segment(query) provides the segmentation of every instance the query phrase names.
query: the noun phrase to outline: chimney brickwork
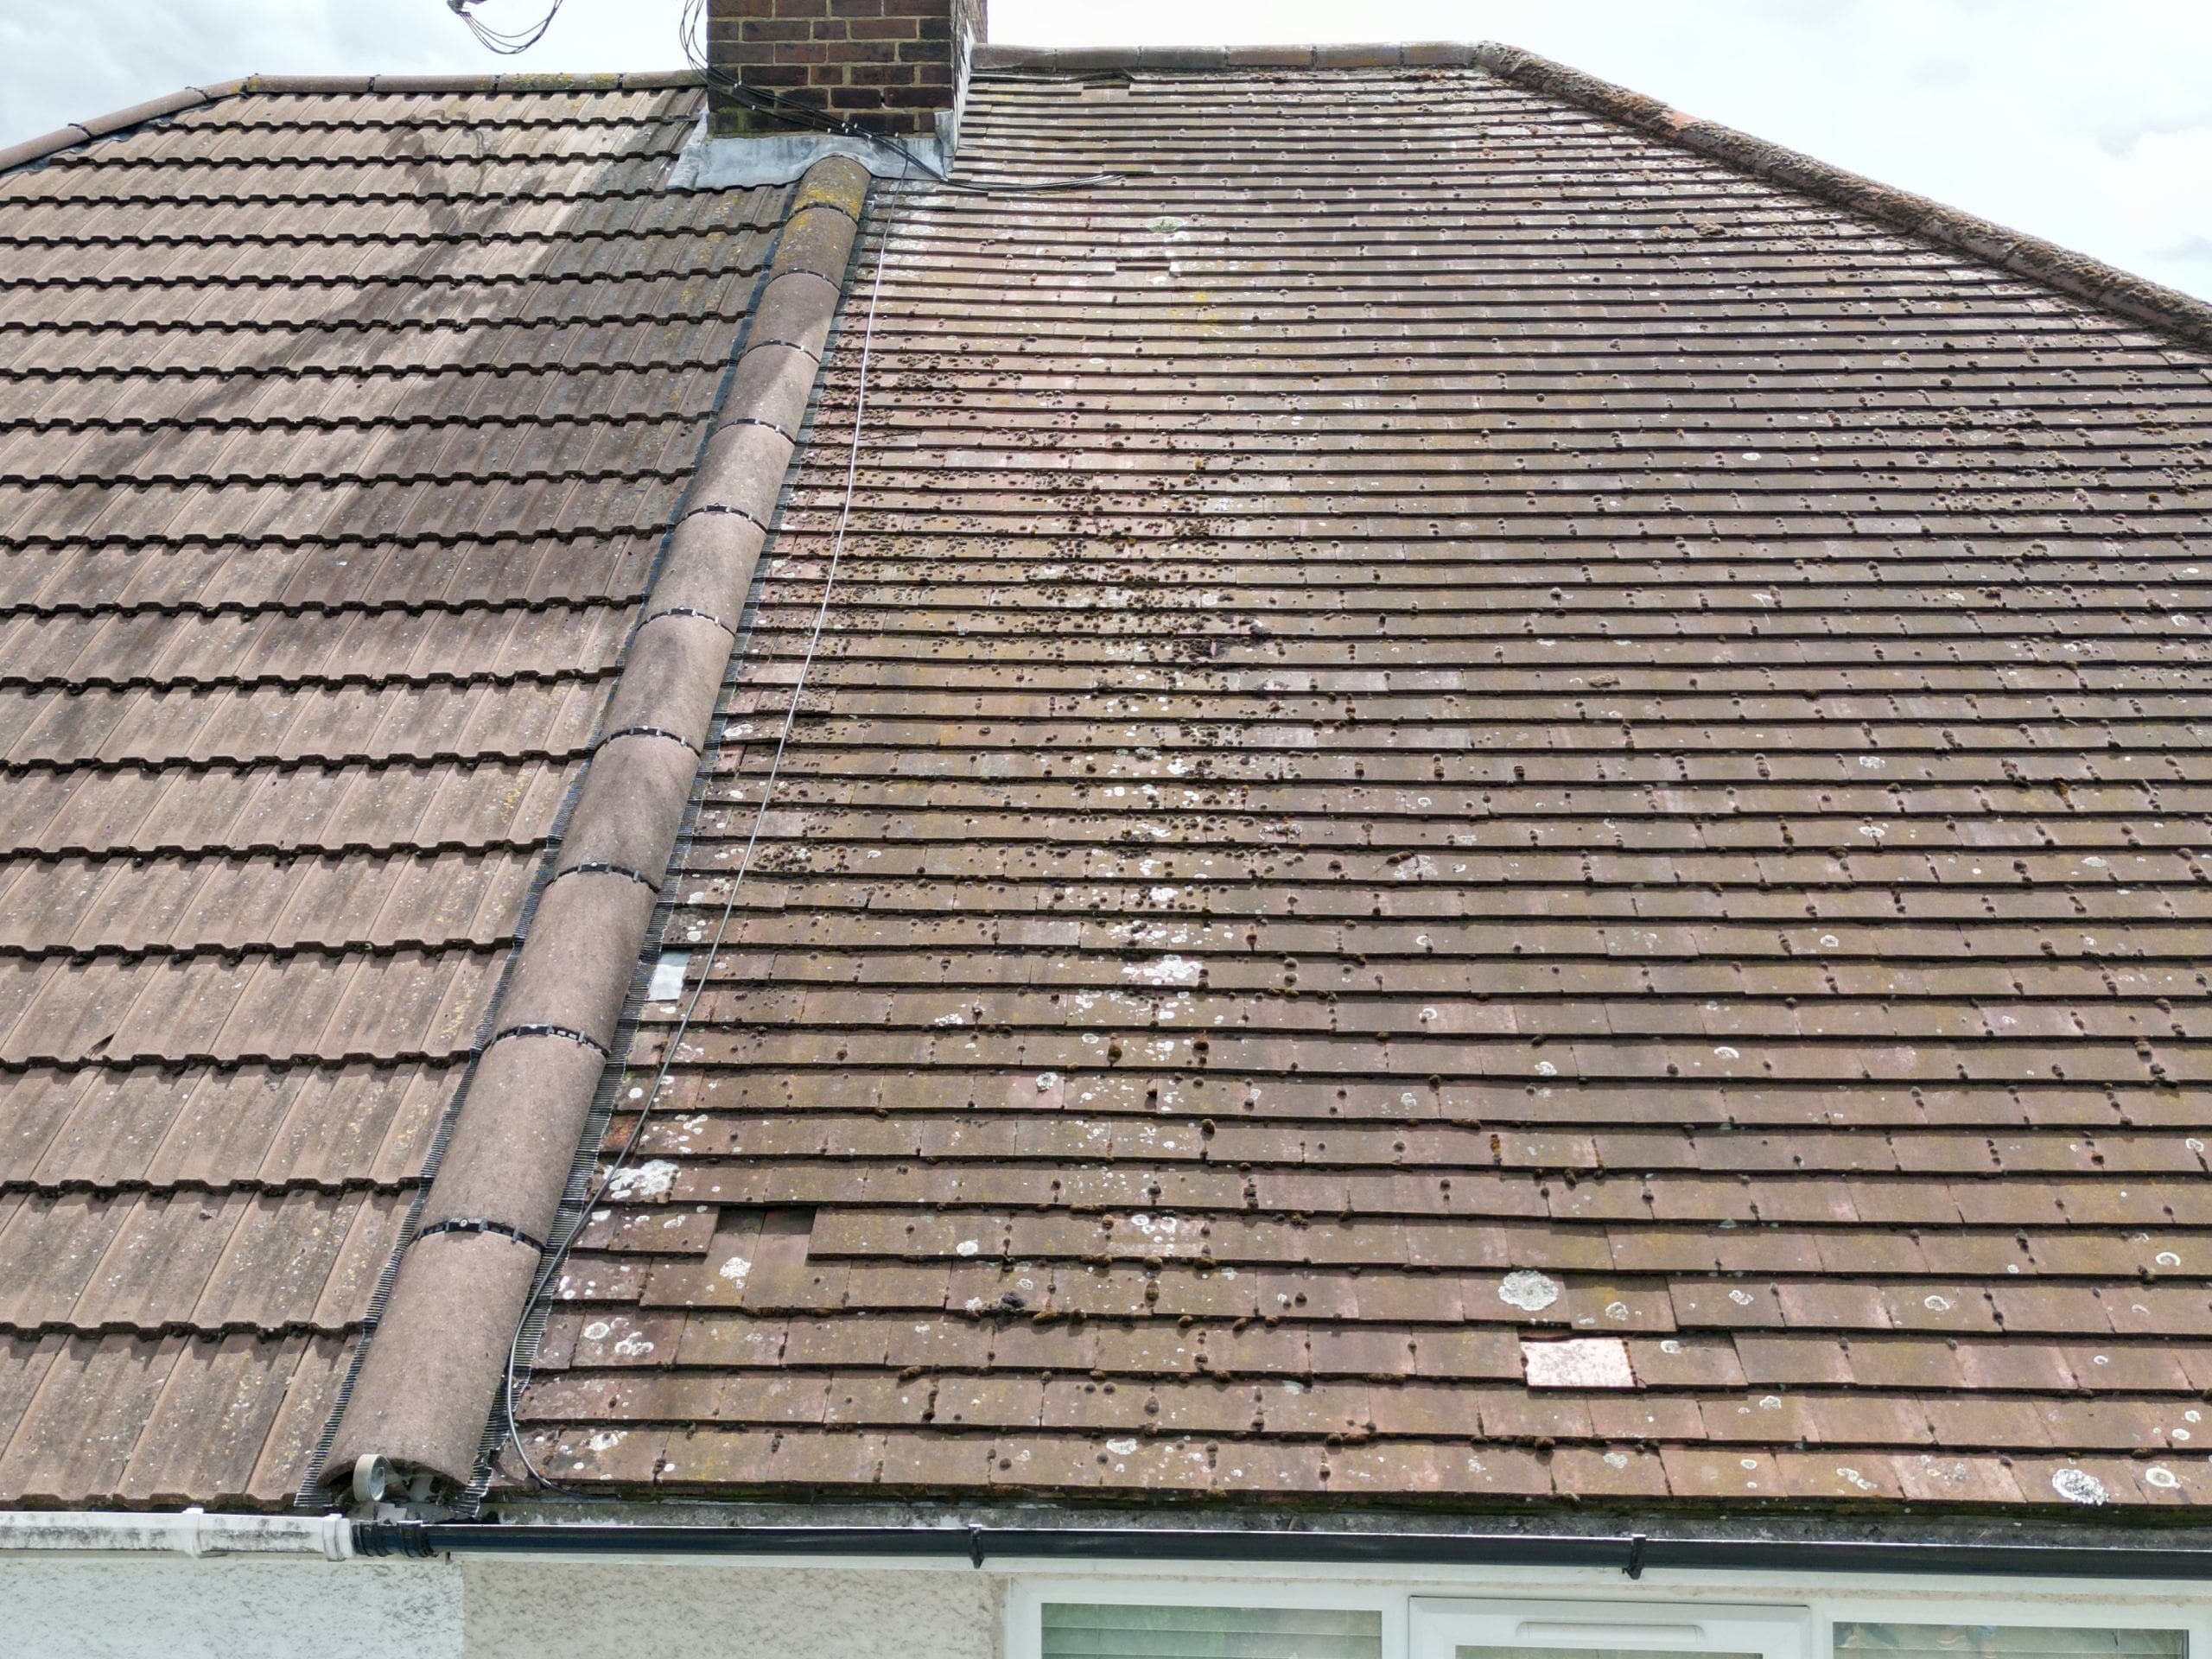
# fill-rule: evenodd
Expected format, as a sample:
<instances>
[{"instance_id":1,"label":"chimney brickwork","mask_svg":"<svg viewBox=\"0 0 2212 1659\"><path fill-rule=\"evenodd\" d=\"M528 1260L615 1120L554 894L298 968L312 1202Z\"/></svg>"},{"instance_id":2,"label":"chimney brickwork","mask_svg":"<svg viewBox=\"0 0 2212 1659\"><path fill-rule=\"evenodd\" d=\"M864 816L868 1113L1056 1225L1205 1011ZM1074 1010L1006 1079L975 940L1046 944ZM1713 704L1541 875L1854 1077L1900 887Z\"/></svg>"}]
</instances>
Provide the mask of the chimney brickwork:
<instances>
[{"instance_id":1,"label":"chimney brickwork","mask_svg":"<svg viewBox=\"0 0 2212 1659\"><path fill-rule=\"evenodd\" d=\"M709 0L709 60L715 69L745 86L810 106L874 132L926 136L934 130L937 114L952 108L962 40L984 39L986 0ZM724 135L807 130L801 121L764 112L723 92L714 91L709 99L712 130Z\"/></svg>"}]
</instances>

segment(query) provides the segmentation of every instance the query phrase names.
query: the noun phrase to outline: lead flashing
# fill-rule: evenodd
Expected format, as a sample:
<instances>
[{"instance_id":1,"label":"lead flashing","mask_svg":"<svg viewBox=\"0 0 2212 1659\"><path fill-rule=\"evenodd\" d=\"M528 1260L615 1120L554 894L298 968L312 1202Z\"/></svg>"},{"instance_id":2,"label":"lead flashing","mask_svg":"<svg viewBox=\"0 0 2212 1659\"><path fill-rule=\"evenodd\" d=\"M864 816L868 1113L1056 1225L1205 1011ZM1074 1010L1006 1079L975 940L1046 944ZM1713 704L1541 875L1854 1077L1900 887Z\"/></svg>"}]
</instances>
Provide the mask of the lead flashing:
<instances>
[{"instance_id":1,"label":"lead flashing","mask_svg":"<svg viewBox=\"0 0 2212 1659\"><path fill-rule=\"evenodd\" d=\"M793 197L742 352L667 550L603 720L610 733L591 765L555 861L565 878L548 887L499 999L491 1027L568 1028L609 1048L645 938L736 637L710 617L739 613L794 450L781 429L812 387L813 362L764 335L772 322L821 346L841 296L840 277L849 259L869 179L849 157L817 162ZM504 1386L507 1361L545 1256L522 1239L550 1237L606 1062L603 1053L550 1034L518 1034L486 1050L461 1100L416 1234L402 1247L389 1304L365 1349L322 1472L346 1471L365 1455L465 1484ZM507 1231L435 1230L458 1219L496 1222ZM805 361L804 387L791 367Z\"/></svg>"},{"instance_id":2,"label":"lead flashing","mask_svg":"<svg viewBox=\"0 0 2212 1659\"><path fill-rule=\"evenodd\" d=\"M916 170L913 162L884 142L853 136L799 132L727 137L707 137L702 124L700 134L680 153L668 178L671 189L724 189L786 184L823 162L835 157L853 161L876 178L897 180ZM946 170L945 148L938 137L908 137L899 141L923 168L940 175Z\"/></svg>"}]
</instances>

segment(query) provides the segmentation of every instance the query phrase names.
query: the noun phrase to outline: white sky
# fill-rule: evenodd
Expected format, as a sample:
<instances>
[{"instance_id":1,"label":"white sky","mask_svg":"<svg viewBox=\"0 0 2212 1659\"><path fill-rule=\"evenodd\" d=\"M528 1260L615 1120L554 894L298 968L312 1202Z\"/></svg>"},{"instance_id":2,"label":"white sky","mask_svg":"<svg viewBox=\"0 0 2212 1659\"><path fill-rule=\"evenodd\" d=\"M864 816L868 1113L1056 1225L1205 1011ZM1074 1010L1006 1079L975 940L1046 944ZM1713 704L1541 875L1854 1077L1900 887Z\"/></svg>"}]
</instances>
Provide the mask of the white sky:
<instances>
[{"instance_id":1,"label":"white sky","mask_svg":"<svg viewBox=\"0 0 2212 1659\"><path fill-rule=\"evenodd\" d=\"M1490 38L1519 45L1888 183L1911 188L2212 299L2212 4L2195 0L992 0L991 38L1043 45ZM591 70L676 66L677 0L569 0L541 46L518 60L486 54L438 0L0 0L0 144L197 82L252 73L480 72L486 69ZM482 0L485 16L506 26L530 22L544 0Z\"/></svg>"}]
</instances>

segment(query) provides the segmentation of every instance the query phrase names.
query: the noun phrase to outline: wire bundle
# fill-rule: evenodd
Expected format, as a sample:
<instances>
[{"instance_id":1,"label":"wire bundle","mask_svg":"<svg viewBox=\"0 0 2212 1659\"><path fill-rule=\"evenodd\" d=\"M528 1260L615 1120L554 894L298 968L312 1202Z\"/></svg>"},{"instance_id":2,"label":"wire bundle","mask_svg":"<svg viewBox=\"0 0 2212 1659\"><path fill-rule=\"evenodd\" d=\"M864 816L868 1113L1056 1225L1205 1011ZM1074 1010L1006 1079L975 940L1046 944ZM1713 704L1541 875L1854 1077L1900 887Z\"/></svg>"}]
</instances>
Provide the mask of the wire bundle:
<instances>
[{"instance_id":1,"label":"wire bundle","mask_svg":"<svg viewBox=\"0 0 2212 1659\"><path fill-rule=\"evenodd\" d=\"M475 15L475 9L483 0L446 0L449 9L460 17L479 42L490 51L501 55L515 55L526 51L543 37L563 5L564 0L551 0L548 9L534 25L520 30L504 30L489 24Z\"/></svg>"},{"instance_id":2,"label":"wire bundle","mask_svg":"<svg viewBox=\"0 0 2212 1659\"><path fill-rule=\"evenodd\" d=\"M684 0L679 27L679 41L686 60L712 89L753 110L794 126L876 144L901 158L901 179L918 172L943 188L969 195L1006 195L1082 189L1120 180L1122 174L1101 172L1072 178L989 187L956 183L898 137L869 130L850 118L840 118L825 109L742 82L714 64L705 37L709 0ZM518 30L499 29L478 16L475 10L485 0L446 0L483 47L500 55L516 55L533 47L545 35L565 0L553 0L534 25Z\"/></svg>"}]
</instances>

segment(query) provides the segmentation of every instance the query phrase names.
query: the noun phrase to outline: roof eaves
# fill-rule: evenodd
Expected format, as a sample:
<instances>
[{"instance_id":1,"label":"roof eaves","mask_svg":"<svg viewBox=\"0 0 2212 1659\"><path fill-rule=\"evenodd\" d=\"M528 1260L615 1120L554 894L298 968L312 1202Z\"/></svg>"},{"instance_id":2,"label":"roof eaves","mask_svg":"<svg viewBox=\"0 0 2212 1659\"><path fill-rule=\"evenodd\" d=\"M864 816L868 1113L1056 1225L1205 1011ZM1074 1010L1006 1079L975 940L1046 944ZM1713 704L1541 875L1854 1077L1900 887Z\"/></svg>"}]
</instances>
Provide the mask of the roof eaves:
<instances>
[{"instance_id":1,"label":"roof eaves","mask_svg":"<svg viewBox=\"0 0 2212 1659\"><path fill-rule=\"evenodd\" d=\"M1496 42L1411 42L1395 44L1197 48L1046 48L985 44L976 48L975 70L1061 73L1141 71L1193 73L1241 68L1322 69L1475 67L1737 168L2171 334L2198 347L2212 346L2212 304L2062 246L1834 166L1714 122L1689 116L1658 100L1514 47Z\"/></svg>"}]
</instances>

